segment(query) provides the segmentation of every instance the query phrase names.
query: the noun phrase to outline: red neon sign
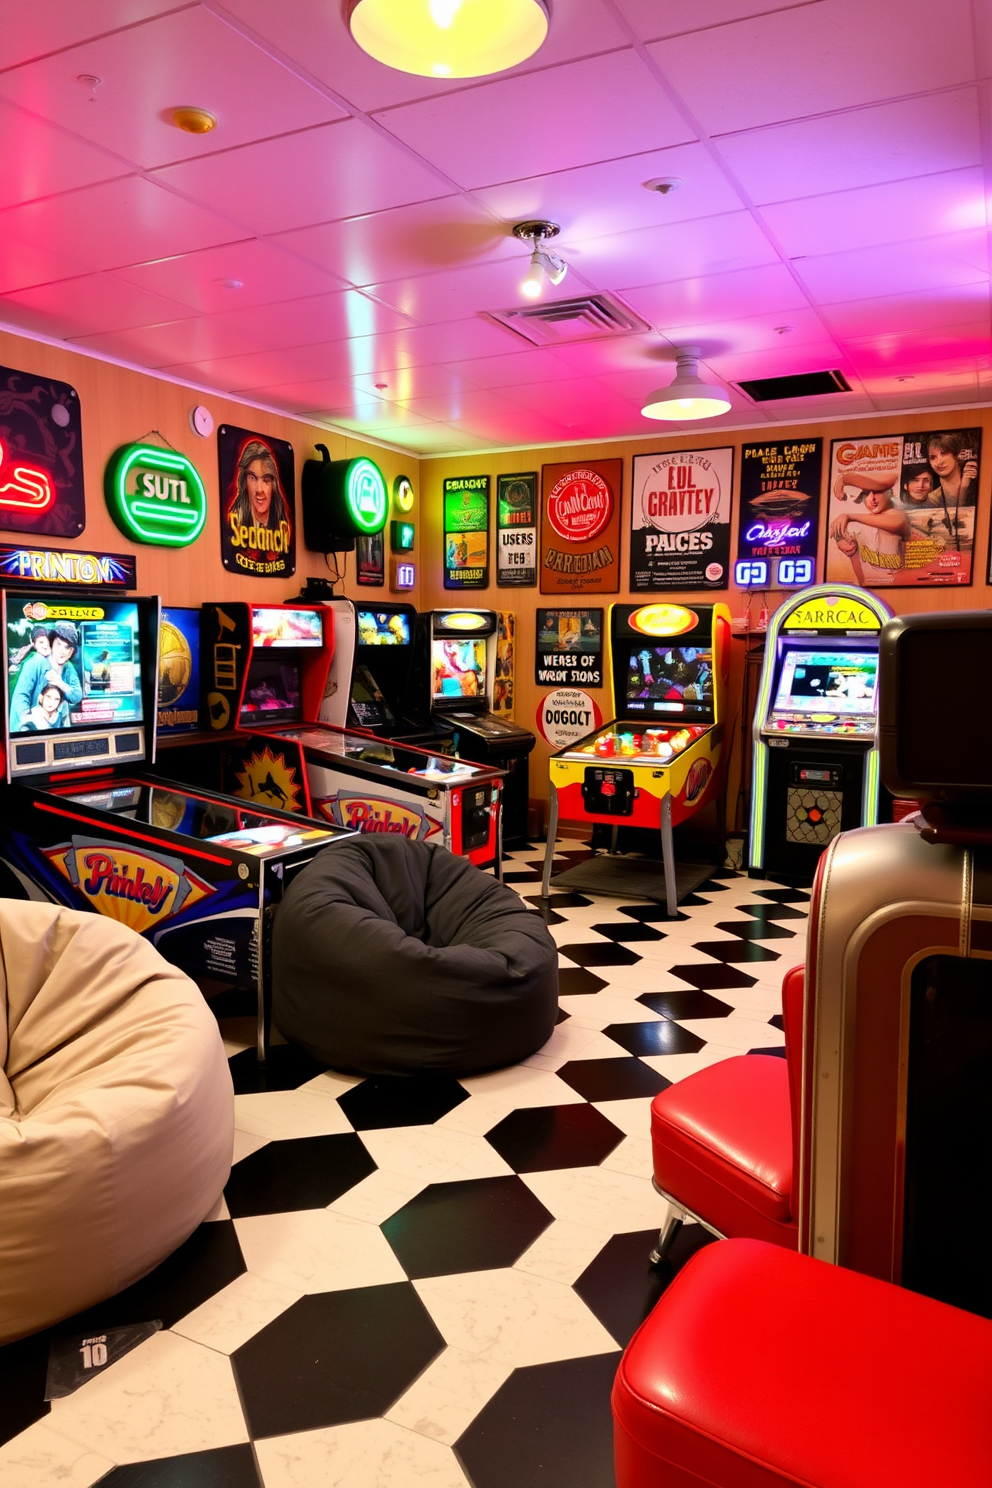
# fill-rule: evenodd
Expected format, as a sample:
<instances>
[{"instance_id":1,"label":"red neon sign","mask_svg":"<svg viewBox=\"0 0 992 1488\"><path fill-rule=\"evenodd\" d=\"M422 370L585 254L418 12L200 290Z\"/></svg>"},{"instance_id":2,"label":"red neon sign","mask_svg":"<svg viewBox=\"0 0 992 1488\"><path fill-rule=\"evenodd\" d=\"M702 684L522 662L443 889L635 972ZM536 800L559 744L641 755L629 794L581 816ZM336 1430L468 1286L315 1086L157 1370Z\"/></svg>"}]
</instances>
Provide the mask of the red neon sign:
<instances>
[{"instance_id":1,"label":"red neon sign","mask_svg":"<svg viewBox=\"0 0 992 1488\"><path fill-rule=\"evenodd\" d=\"M6 481L0 485L0 507L27 509L37 513L46 510L55 502L55 492L47 473L32 467L17 465L12 466L7 462L6 453L0 443L0 480L6 476Z\"/></svg>"}]
</instances>

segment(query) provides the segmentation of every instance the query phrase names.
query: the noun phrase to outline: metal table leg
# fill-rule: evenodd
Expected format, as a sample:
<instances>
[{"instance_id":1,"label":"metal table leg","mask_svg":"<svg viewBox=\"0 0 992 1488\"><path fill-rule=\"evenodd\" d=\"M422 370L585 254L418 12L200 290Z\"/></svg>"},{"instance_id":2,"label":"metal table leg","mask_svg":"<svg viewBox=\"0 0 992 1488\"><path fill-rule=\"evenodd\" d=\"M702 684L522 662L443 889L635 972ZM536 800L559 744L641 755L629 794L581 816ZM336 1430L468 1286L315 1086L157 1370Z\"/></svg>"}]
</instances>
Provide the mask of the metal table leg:
<instances>
[{"instance_id":1,"label":"metal table leg","mask_svg":"<svg viewBox=\"0 0 992 1488\"><path fill-rule=\"evenodd\" d=\"M660 824L663 864L666 888L666 905L668 914L674 918L677 914L677 898L672 823L671 792L666 792L661 801Z\"/></svg>"},{"instance_id":2,"label":"metal table leg","mask_svg":"<svg viewBox=\"0 0 992 1488\"><path fill-rule=\"evenodd\" d=\"M542 882L541 897L545 899L549 897L550 884L559 811L556 786L552 780L550 784L550 804L548 828Z\"/></svg>"}]
</instances>

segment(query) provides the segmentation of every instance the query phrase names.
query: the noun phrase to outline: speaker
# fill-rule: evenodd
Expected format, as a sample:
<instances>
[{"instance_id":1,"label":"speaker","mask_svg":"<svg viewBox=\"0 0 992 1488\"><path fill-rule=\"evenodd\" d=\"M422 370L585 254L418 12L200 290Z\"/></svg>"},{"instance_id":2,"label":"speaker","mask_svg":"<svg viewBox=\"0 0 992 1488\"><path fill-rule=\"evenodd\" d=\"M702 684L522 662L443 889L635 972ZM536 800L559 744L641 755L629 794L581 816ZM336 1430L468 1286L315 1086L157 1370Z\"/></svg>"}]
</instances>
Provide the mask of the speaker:
<instances>
[{"instance_id":1,"label":"speaker","mask_svg":"<svg viewBox=\"0 0 992 1488\"><path fill-rule=\"evenodd\" d=\"M304 540L307 548L321 553L354 551L357 536L374 534L383 531L388 513L388 496L385 482L379 467L366 457L332 460L326 445L316 444L321 460L309 459L304 462L301 483Z\"/></svg>"}]
</instances>

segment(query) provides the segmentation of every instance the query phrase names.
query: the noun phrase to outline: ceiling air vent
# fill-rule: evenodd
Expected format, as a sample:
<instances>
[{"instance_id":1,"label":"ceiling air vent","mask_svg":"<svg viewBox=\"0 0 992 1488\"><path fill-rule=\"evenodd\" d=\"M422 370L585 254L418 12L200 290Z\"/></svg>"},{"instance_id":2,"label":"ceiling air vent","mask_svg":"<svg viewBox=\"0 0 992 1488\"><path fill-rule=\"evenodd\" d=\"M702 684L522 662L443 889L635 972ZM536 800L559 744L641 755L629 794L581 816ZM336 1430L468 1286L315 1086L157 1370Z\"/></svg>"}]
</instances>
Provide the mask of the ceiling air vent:
<instances>
[{"instance_id":1,"label":"ceiling air vent","mask_svg":"<svg viewBox=\"0 0 992 1488\"><path fill-rule=\"evenodd\" d=\"M742 381L736 385L755 402L763 402L816 396L852 391L841 371L834 370Z\"/></svg>"},{"instance_id":2,"label":"ceiling air vent","mask_svg":"<svg viewBox=\"0 0 992 1488\"><path fill-rule=\"evenodd\" d=\"M649 331L650 326L614 296L603 293L583 296L486 313L489 318L520 335L534 345L544 346L607 338Z\"/></svg>"}]
</instances>

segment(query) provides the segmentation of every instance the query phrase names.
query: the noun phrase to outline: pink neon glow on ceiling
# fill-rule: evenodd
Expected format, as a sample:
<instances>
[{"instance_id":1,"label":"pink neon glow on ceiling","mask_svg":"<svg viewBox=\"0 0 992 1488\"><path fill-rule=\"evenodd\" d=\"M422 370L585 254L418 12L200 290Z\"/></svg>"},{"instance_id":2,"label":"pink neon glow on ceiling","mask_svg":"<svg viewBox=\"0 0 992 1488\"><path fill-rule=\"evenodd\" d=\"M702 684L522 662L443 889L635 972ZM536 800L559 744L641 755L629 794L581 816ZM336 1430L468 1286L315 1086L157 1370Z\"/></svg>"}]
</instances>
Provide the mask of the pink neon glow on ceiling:
<instances>
[{"instance_id":1,"label":"pink neon glow on ceiling","mask_svg":"<svg viewBox=\"0 0 992 1488\"><path fill-rule=\"evenodd\" d=\"M657 433L638 411L644 394L672 377L674 345L700 343L705 371L724 381L838 367L853 389L839 398L755 406L734 388L727 424L986 401L992 388L988 236L992 162L980 128L979 93L992 69L992 9L970 0L764 0L553 0L550 39L528 63L495 78L448 84L392 72L353 44L336 0L47 0L8 8L0 35L0 322L424 453ZM514 221L552 217L570 273L544 300L609 291L651 326L649 332L549 348L533 347L483 314L516 306L528 252L510 233ZM207 107L219 120L212 134L187 136L168 121L179 105ZM683 186L664 198L642 184L655 176L679 176Z\"/></svg>"}]
</instances>

